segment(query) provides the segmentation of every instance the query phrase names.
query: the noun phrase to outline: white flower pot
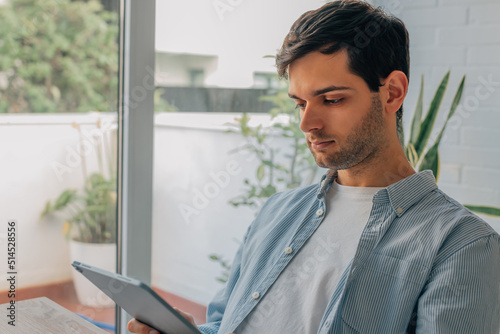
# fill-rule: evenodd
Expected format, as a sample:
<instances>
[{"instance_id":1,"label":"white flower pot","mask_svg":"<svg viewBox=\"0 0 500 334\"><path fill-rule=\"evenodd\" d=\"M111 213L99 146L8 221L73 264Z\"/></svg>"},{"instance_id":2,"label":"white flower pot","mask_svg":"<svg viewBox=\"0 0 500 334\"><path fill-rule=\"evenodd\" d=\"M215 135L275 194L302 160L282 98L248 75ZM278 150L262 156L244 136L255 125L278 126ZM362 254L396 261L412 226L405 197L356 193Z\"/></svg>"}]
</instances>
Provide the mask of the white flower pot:
<instances>
[{"instance_id":1,"label":"white flower pot","mask_svg":"<svg viewBox=\"0 0 500 334\"><path fill-rule=\"evenodd\" d=\"M108 271L115 272L116 270L116 244L102 244L86 243L70 240L70 252L71 260L94 266ZM94 285L84 276L75 270L73 270L73 280L76 292L79 302L83 305L93 307L98 307L102 308L107 307L112 307L115 305L113 301Z\"/></svg>"}]
</instances>

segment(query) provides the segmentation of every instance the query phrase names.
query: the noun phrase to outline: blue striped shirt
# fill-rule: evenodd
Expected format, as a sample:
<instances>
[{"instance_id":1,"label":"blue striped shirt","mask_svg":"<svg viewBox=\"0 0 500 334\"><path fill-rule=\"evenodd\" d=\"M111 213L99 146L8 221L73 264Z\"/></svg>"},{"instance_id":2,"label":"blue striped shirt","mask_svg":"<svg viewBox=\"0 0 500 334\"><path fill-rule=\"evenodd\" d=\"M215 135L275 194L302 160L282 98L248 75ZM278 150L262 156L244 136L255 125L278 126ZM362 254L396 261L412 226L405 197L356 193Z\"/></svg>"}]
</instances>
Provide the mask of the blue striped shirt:
<instances>
[{"instance_id":1,"label":"blue striped shirt","mask_svg":"<svg viewBox=\"0 0 500 334\"><path fill-rule=\"evenodd\" d=\"M500 323L500 237L489 225L438 189L431 171L424 171L410 176L379 191L374 195L372 211L360 238L355 256L342 275L322 318L317 333L499 333ZM326 215L325 195L336 175L330 172L322 178L321 184L296 189L273 195L266 203L248 230L234 260L228 282L207 307L207 324L198 326L202 332L209 334L233 332L263 297L290 261L314 232ZM289 247L295 251L291 252L284 251Z\"/></svg>"}]
</instances>

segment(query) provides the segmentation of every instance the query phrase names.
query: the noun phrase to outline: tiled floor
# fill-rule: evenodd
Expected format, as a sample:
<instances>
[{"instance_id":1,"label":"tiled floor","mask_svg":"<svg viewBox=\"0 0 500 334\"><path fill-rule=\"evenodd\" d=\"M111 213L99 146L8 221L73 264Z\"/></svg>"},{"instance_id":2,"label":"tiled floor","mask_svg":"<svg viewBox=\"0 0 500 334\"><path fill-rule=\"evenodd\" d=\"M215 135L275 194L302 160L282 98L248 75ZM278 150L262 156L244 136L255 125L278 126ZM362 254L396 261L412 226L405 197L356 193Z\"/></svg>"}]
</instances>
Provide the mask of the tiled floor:
<instances>
[{"instance_id":1,"label":"tiled floor","mask_svg":"<svg viewBox=\"0 0 500 334\"><path fill-rule=\"evenodd\" d=\"M81 314L96 321L114 325L115 319L115 308L96 308L84 306L78 302L72 281L59 283L45 286L22 289L18 290L16 300L21 300L35 298L45 296L71 311ZM206 307L188 300L153 287L156 292L171 305L192 314L197 324L205 323ZM8 302L7 292L0 292L0 304Z\"/></svg>"}]
</instances>

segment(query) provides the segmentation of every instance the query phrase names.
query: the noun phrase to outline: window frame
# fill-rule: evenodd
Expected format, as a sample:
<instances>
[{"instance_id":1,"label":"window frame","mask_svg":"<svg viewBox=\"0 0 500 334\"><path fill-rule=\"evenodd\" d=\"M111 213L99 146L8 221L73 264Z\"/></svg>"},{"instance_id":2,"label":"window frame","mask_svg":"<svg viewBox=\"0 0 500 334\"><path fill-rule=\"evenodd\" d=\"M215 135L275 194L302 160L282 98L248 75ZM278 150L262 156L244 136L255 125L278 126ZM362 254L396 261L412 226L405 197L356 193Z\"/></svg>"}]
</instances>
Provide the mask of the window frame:
<instances>
[{"instance_id":1,"label":"window frame","mask_svg":"<svg viewBox=\"0 0 500 334\"><path fill-rule=\"evenodd\" d=\"M154 76L155 60L155 0L134 1L130 0L120 0L120 56L118 118L118 151L117 250L117 273L130 276L140 280L147 284L151 285L152 195L154 116L154 100L155 80ZM127 334L126 325L130 317L117 306L115 315L116 333Z\"/></svg>"}]
</instances>

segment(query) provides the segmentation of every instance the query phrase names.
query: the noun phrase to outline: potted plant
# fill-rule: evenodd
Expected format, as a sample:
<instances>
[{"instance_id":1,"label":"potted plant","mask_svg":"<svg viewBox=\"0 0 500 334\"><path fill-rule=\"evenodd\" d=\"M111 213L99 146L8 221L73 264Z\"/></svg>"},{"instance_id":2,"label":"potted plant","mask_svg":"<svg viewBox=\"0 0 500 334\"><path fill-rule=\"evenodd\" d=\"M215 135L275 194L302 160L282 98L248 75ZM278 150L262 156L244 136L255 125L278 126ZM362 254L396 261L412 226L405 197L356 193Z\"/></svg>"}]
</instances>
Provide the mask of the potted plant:
<instances>
[{"instance_id":1,"label":"potted plant","mask_svg":"<svg viewBox=\"0 0 500 334\"><path fill-rule=\"evenodd\" d=\"M92 147L89 139L84 140L80 125L73 122L72 126L79 131L81 152L86 144L94 149L97 155L100 170L88 175L85 155L80 153L84 180L84 186L80 189L66 189L53 201L48 200L40 217L58 213L64 214L66 220L63 226L63 233L69 241L71 260L75 260L90 264L111 271L116 271L116 178L116 174L111 162L112 153L109 131L103 130L100 118L97 123L97 130L92 137ZM73 279L77 295L80 303L88 306L101 307L113 306L114 303L81 275L73 270ZM109 168L106 174L103 166L106 162ZM103 151L108 153L106 161L103 160Z\"/></svg>"}]
</instances>

